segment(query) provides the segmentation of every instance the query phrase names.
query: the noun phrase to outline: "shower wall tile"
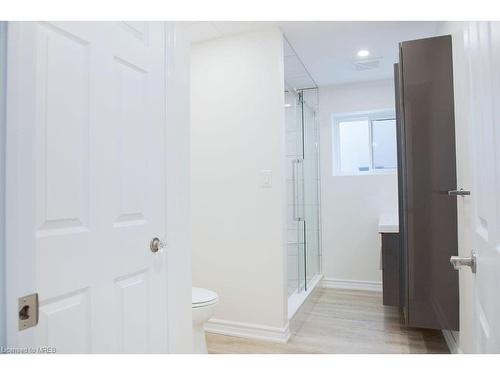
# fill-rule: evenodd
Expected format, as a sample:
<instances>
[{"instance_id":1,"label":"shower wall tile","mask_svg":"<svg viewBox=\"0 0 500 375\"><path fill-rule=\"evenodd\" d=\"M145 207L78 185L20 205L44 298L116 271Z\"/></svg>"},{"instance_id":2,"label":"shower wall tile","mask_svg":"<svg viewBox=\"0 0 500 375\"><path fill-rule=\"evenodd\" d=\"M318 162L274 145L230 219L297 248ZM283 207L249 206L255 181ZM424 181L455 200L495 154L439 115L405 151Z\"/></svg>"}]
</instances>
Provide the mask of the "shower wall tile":
<instances>
[{"instance_id":1,"label":"shower wall tile","mask_svg":"<svg viewBox=\"0 0 500 375\"><path fill-rule=\"evenodd\" d=\"M288 229L287 232L287 242L288 244L292 243L296 243L298 239L298 230L296 229Z\"/></svg>"},{"instance_id":2,"label":"shower wall tile","mask_svg":"<svg viewBox=\"0 0 500 375\"><path fill-rule=\"evenodd\" d=\"M295 157L297 156L292 156L290 155L286 157L286 179L289 180L293 180L293 176L294 160L298 159ZM293 190L290 190L290 192L293 192Z\"/></svg>"},{"instance_id":3,"label":"shower wall tile","mask_svg":"<svg viewBox=\"0 0 500 375\"><path fill-rule=\"evenodd\" d=\"M295 242L296 243L288 243L287 246L287 254L291 256L297 256L298 254L299 245L296 242L297 242L295 238Z\"/></svg>"}]
</instances>

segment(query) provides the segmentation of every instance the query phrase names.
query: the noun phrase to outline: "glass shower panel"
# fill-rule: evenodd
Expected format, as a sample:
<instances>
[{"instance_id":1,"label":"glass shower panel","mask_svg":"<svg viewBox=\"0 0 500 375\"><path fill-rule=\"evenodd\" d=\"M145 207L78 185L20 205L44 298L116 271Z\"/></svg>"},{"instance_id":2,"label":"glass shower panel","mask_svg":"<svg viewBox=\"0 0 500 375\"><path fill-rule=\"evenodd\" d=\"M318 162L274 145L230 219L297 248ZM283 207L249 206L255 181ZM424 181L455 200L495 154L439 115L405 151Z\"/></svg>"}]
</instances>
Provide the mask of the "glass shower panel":
<instances>
[{"instance_id":1,"label":"glass shower panel","mask_svg":"<svg viewBox=\"0 0 500 375\"><path fill-rule=\"evenodd\" d=\"M305 211L304 207L305 197L304 172L304 160L302 156L303 144L303 132L299 130L300 154L296 161L296 176L295 180L296 184L296 214L295 219L297 224L298 264L298 277L299 275L298 291L302 291L306 289L306 238L305 233L306 224L304 219L305 215Z\"/></svg>"},{"instance_id":2,"label":"glass shower panel","mask_svg":"<svg viewBox=\"0 0 500 375\"><path fill-rule=\"evenodd\" d=\"M285 97L286 144L287 164L287 255L287 280L288 296L308 289L308 284L320 272L319 255L320 251L319 236L319 195L318 142L318 132L314 109L304 101L302 92L286 91Z\"/></svg>"},{"instance_id":3,"label":"glass shower panel","mask_svg":"<svg viewBox=\"0 0 500 375\"><path fill-rule=\"evenodd\" d=\"M289 299L289 311L296 311L297 304L306 294L301 292L308 290L311 283L320 272L321 256L319 230L319 169L318 146L319 132L315 115L319 103L317 85L285 36L284 38L284 73L285 105L287 192L287 220L285 224L287 232L287 284Z\"/></svg>"},{"instance_id":4,"label":"glass shower panel","mask_svg":"<svg viewBox=\"0 0 500 375\"><path fill-rule=\"evenodd\" d=\"M300 102L298 96L292 92L285 92L285 99L286 149L287 181L287 287L289 296L303 289L305 272L303 255L304 251L304 247L303 234L300 234L298 218L300 214L299 199L301 192L301 187L298 183L299 168L299 164L302 157L302 142L301 119L302 116Z\"/></svg>"},{"instance_id":5,"label":"glass shower panel","mask_svg":"<svg viewBox=\"0 0 500 375\"><path fill-rule=\"evenodd\" d=\"M303 216L304 220L305 254L304 258L305 264L305 289L309 286L311 281L320 271L320 249L319 226L319 190L318 133L318 129L314 110L305 102L303 102L302 111L303 135L303 160L304 212Z\"/></svg>"}]
</instances>

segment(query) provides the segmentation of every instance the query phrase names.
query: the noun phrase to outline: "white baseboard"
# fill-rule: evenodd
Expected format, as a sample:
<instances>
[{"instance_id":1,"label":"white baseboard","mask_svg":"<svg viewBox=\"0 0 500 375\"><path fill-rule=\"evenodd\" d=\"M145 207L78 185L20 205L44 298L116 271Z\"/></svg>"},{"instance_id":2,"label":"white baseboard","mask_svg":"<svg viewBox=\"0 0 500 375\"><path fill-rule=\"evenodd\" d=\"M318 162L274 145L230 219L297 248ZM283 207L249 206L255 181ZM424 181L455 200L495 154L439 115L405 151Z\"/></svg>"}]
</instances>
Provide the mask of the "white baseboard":
<instances>
[{"instance_id":1,"label":"white baseboard","mask_svg":"<svg viewBox=\"0 0 500 375\"><path fill-rule=\"evenodd\" d=\"M451 354L462 354L462 352L458 344L458 341L456 335L457 334L452 331L448 330L442 330L442 332L446 342Z\"/></svg>"},{"instance_id":2,"label":"white baseboard","mask_svg":"<svg viewBox=\"0 0 500 375\"><path fill-rule=\"evenodd\" d=\"M207 332L232 336L255 339L283 343L288 342L290 335L290 331L288 323L282 328L251 324L215 319L210 319L205 325L205 329Z\"/></svg>"},{"instance_id":3,"label":"white baseboard","mask_svg":"<svg viewBox=\"0 0 500 375\"><path fill-rule=\"evenodd\" d=\"M322 287L326 288L347 289L354 290L375 291L382 292L382 282L374 281L366 281L354 280L340 279L330 278L324 277L321 283Z\"/></svg>"}]
</instances>

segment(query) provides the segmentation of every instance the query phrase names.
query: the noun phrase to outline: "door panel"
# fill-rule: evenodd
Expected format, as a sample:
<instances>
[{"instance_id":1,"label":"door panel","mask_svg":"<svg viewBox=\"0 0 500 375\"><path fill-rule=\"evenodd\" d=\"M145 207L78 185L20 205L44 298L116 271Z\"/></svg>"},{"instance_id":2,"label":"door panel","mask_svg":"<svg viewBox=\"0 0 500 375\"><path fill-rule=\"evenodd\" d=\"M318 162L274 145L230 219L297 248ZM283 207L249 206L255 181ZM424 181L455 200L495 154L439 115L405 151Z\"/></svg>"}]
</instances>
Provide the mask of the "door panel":
<instances>
[{"instance_id":1,"label":"door panel","mask_svg":"<svg viewBox=\"0 0 500 375\"><path fill-rule=\"evenodd\" d=\"M37 340L36 346L40 347L49 345L56 347L59 352L66 353L84 353L89 352L91 347L90 336L91 321L90 312L89 290L86 289L44 301L40 306L40 313Z\"/></svg>"},{"instance_id":2,"label":"door panel","mask_svg":"<svg viewBox=\"0 0 500 375\"><path fill-rule=\"evenodd\" d=\"M465 52L468 59L468 81L470 94L470 125L473 178L473 187L471 196L472 208L472 242L477 255L477 270L473 283L474 296L475 351L482 353L500 353L500 324L497 319L500 314L500 304L497 294L500 283L500 249L499 245L500 233L500 202L497 197L500 186L500 162L497 150L500 146L500 135L497 128L500 118L498 103L500 96L500 75L497 69L500 57L500 24L496 22L469 22L464 33Z\"/></svg>"},{"instance_id":3,"label":"door panel","mask_svg":"<svg viewBox=\"0 0 500 375\"><path fill-rule=\"evenodd\" d=\"M146 179L146 156L144 152L146 145L145 141L146 135L140 125L147 123L145 114L143 110L147 101L145 97L147 86L146 88L147 73L136 66L131 65L123 60L115 58L114 63L117 77L115 91L115 97L117 101L117 110L116 115L120 126L116 128L118 174L119 188L118 196L120 197L118 214L114 227L141 225L147 224L145 209L145 192L141 185Z\"/></svg>"},{"instance_id":4,"label":"door panel","mask_svg":"<svg viewBox=\"0 0 500 375\"><path fill-rule=\"evenodd\" d=\"M136 274L126 276L116 280L116 296L118 304L117 309L119 315L117 316L118 332L118 341L120 344L120 351L126 353L142 352L146 353L150 350L149 345L149 311L151 308L149 301L149 278L145 270ZM138 321L143 324L137 324Z\"/></svg>"},{"instance_id":5,"label":"door panel","mask_svg":"<svg viewBox=\"0 0 500 375\"><path fill-rule=\"evenodd\" d=\"M15 346L54 346L58 352L168 352L166 254L150 252L149 242L154 237L164 238L166 231L165 193L166 153L165 32L163 23L80 22L42 23L11 23L9 46L13 64L9 65L12 89L7 94L11 118L7 119L11 145L27 144L21 153L17 146L10 149L15 163L8 172L13 181L10 190L12 223L12 236L8 245L8 261L11 266L8 341ZM38 292L40 302L40 322L37 327L18 333L13 324L17 321L17 298L29 292ZM19 193L15 193L14 186L23 186ZM15 173L14 166L25 173ZM27 277L18 276L25 271Z\"/></svg>"},{"instance_id":6,"label":"door panel","mask_svg":"<svg viewBox=\"0 0 500 375\"><path fill-rule=\"evenodd\" d=\"M37 208L38 226L37 235L40 237L88 231L89 185L88 172L89 134L89 50L86 42L60 30L46 25L39 25L37 32L37 94L36 123L37 135L37 177L38 191Z\"/></svg>"}]
</instances>

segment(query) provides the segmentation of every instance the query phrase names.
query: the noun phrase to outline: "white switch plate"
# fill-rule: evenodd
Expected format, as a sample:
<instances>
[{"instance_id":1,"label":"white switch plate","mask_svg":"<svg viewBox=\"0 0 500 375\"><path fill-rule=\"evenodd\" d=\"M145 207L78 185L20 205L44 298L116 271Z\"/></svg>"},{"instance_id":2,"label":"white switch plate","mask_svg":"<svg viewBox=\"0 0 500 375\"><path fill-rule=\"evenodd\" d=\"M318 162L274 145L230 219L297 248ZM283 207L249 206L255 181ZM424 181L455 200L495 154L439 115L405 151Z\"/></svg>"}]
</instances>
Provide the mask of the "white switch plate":
<instances>
[{"instance_id":1,"label":"white switch plate","mask_svg":"<svg viewBox=\"0 0 500 375\"><path fill-rule=\"evenodd\" d=\"M271 188L272 186L272 170L262 170L261 173L261 182L262 180L261 186L264 188Z\"/></svg>"}]
</instances>

